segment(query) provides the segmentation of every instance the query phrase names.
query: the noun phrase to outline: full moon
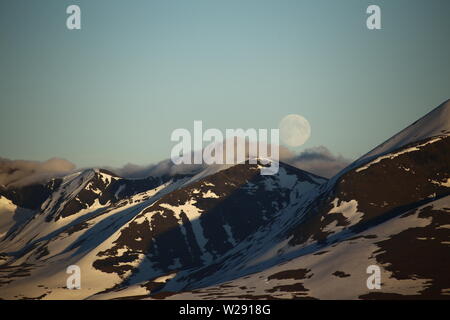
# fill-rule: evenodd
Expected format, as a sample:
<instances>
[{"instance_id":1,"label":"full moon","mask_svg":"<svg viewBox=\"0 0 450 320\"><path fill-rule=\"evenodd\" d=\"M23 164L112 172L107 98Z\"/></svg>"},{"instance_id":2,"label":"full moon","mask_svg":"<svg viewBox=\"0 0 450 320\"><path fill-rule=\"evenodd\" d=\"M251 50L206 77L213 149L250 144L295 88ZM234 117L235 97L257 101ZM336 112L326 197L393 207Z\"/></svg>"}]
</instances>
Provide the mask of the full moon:
<instances>
[{"instance_id":1,"label":"full moon","mask_svg":"<svg viewBox=\"0 0 450 320\"><path fill-rule=\"evenodd\" d=\"M309 139L311 132L311 128L309 122L303 117L299 115L294 114L290 114L285 117L281 120L279 125L280 133L280 139L285 145L293 147L297 147L302 145Z\"/></svg>"}]
</instances>

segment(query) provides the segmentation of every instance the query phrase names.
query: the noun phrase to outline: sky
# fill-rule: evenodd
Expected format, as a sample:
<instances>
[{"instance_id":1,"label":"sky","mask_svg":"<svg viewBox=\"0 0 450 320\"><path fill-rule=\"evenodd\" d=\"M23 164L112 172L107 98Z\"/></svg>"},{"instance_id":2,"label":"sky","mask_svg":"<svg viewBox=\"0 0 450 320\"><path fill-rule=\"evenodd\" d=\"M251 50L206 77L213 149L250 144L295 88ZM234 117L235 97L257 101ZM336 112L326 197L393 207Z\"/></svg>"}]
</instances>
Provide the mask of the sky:
<instances>
[{"instance_id":1,"label":"sky","mask_svg":"<svg viewBox=\"0 0 450 320\"><path fill-rule=\"evenodd\" d=\"M174 143L169 140L172 130L179 128L193 129L193 120L202 120L205 128L277 128L280 120L288 114L300 114L311 123L311 138L294 152L321 146L346 158L358 158L450 97L450 0L407 1L319 0L133 0L129 1L107 0L47 0L43 1L1 0L0 7L0 157L42 161L54 157L69 159L78 166L121 166L127 163L148 164L169 158ZM382 30L368 30L366 9L371 4L379 5L382 13ZM73 3L81 7L81 30L68 30L66 8Z\"/></svg>"}]
</instances>

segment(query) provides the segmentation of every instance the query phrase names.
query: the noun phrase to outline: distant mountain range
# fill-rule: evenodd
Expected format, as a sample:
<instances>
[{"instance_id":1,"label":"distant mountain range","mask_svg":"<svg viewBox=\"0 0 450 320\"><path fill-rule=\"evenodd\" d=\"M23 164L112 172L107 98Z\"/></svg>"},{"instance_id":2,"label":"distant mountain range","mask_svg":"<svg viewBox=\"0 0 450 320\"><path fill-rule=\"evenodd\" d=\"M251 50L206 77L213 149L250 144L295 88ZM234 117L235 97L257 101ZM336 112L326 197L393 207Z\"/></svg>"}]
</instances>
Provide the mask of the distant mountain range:
<instances>
[{"instance_id":1,"label":"distant mountain range","mask_svg":"<svg viewBox=\"0 0 450 320\"><path fill-rule=\"evenodd\" d=\"M139 179L126 179L104 169L89 169L51 180L47 183L13 188L0 188L0 298L7 299L394 299L450 298L450 99L419 120L353 163L329 180L282 163L278 174L271 176L259 175L263 163L200 168L192 173ZM71 265L78 265L81 271L81 290L66 289L67 269ZM369 265L379 266L381 273L381 289L368 289L367 284Z\"/></svg>"}]
</instances>

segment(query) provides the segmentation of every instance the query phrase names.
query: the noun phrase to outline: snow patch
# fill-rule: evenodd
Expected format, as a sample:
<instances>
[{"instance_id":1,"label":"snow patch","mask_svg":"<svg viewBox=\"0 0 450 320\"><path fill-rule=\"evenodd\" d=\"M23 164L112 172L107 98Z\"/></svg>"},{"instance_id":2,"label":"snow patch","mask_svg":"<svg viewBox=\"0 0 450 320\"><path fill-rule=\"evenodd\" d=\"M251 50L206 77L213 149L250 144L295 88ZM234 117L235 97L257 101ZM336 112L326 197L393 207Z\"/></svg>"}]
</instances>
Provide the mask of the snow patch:
<instances>
[{"instance_id":1,"label":"snow patch","mask_svg":"<svg viewBox=\"0 0 450 320\"><path fill-rule=\"evenodd\" d=\"M178 274L176 273L170 273L172 274L165 275L157 278L153 280L153 282L164 283L173 278Z\"/></svg>"},{"instance_id":2,"label":"snow patch","mask_svg":"<svg viewBox=\"0 0 450 320\"><path fill-rule=\"evenodd\" d=\"M450 188L450 178L449 178L445 181L438 181L432 180L431 182L436 185L445 187Z\"/></svg>"},{"instance_id":3,"label":"snow patch","mask_svg":"<svg viewBox=\"0 0 450 320\"><path fill-rule=\"evenodd\" d=\"M337 213L341 213L347 220L350 224L351 225L353 225L357 223L361 220L364 215L364 213L360 212L357 211L358 202L356 200L352 200L348 202L346 201L341 201L339 205L339 200L340 199L336 198L332 201L333 207L329 212L329 214Z\"/></svg>"},{"instance_id":4,"label":"snow patch","mask_svg":"<svg viewBox=\"0 0 450 320\"><path fill-rule=\"evenodd\" d=\"M219 198L219 196L210 190L207 191L209 192L203 193L203 198Z\"/></svg>"}]
</instances>

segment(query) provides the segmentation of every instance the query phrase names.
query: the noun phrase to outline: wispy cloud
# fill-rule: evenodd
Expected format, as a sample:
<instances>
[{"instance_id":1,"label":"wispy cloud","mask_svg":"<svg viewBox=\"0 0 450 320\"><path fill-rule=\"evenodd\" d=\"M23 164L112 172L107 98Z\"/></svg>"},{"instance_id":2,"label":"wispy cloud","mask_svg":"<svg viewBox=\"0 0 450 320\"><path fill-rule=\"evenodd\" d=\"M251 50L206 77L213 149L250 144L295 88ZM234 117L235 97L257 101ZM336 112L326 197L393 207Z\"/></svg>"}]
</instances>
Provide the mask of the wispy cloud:
<instances>
[{"instance_id":1,"label":"wispy cloud","mask_svg":"<svg viewBox=\"0 0 450 320\"><path fill-rule=\"evenodd\" d=\"M4 158L0 158L0 185L3 185L7 187L28 185L34 183L39 183L48 181L49 179L69 173L75 169L75 165L68 160L57 158L52 158L46 161L41 162L37 161L19 160L12 160Z\"/></svg>"},{"instance_id":2,"label":"wispy cloud","mask_svg":"<svg viewBox=\"0 0 450 320\"><path fill-rule=\"evenodd\" d=\"M9 187L15 187L27 185L34 183L41 183L46 182L52 178L59 177L72 172L76 169L76 165L67 160L58 158L53 158L43 162L22 160L13 160L0 158L0 184ZM333 154L324 146L315 147L307 149L299 154L294 154L287 148L280 146L279 153L280 161L284 162L303 170L328 178L333 176L352 162L351 160L338 155ZM114 168L106 166L103 167L125 178L142 178L150 176L158 176L195 173L208 166L205 164L186 164L176 165L169 159L154 164L146 165L138 165L129 163L120 168Z\"/></svg>"},{"instance_id":3,"label":"wispy cloud","mask_svg":"<svg viewBox=\"0 0 450 320\"><path fill-rule=\"evenodd\" d=\"M178 174L187 174L195 172L207 166L205 165L185 164L175 165L169 158L156 164L144 165L138 165L129 163L120 168L116 168L105 166L104 168L109 170L122 177L134 179L139 178L144 178L150 176L158 177L166 175L171 176Z\"/></svg>"},{"instance_id":4,"label":"wispy cloud","mask_svg":"<svg viewBox=\"0 0 450 320\"><path fill-rule=\"evenodd\" d=\"M332 177L351 163L353 161L338 154L338 155L331 153L329 149L323 146L319 146L317 147L309 148L300 153L301 154L291 156L287 155L282 161L284 161L291 165L303 170L328 178Z\"/></svg>"}]
</instances>

